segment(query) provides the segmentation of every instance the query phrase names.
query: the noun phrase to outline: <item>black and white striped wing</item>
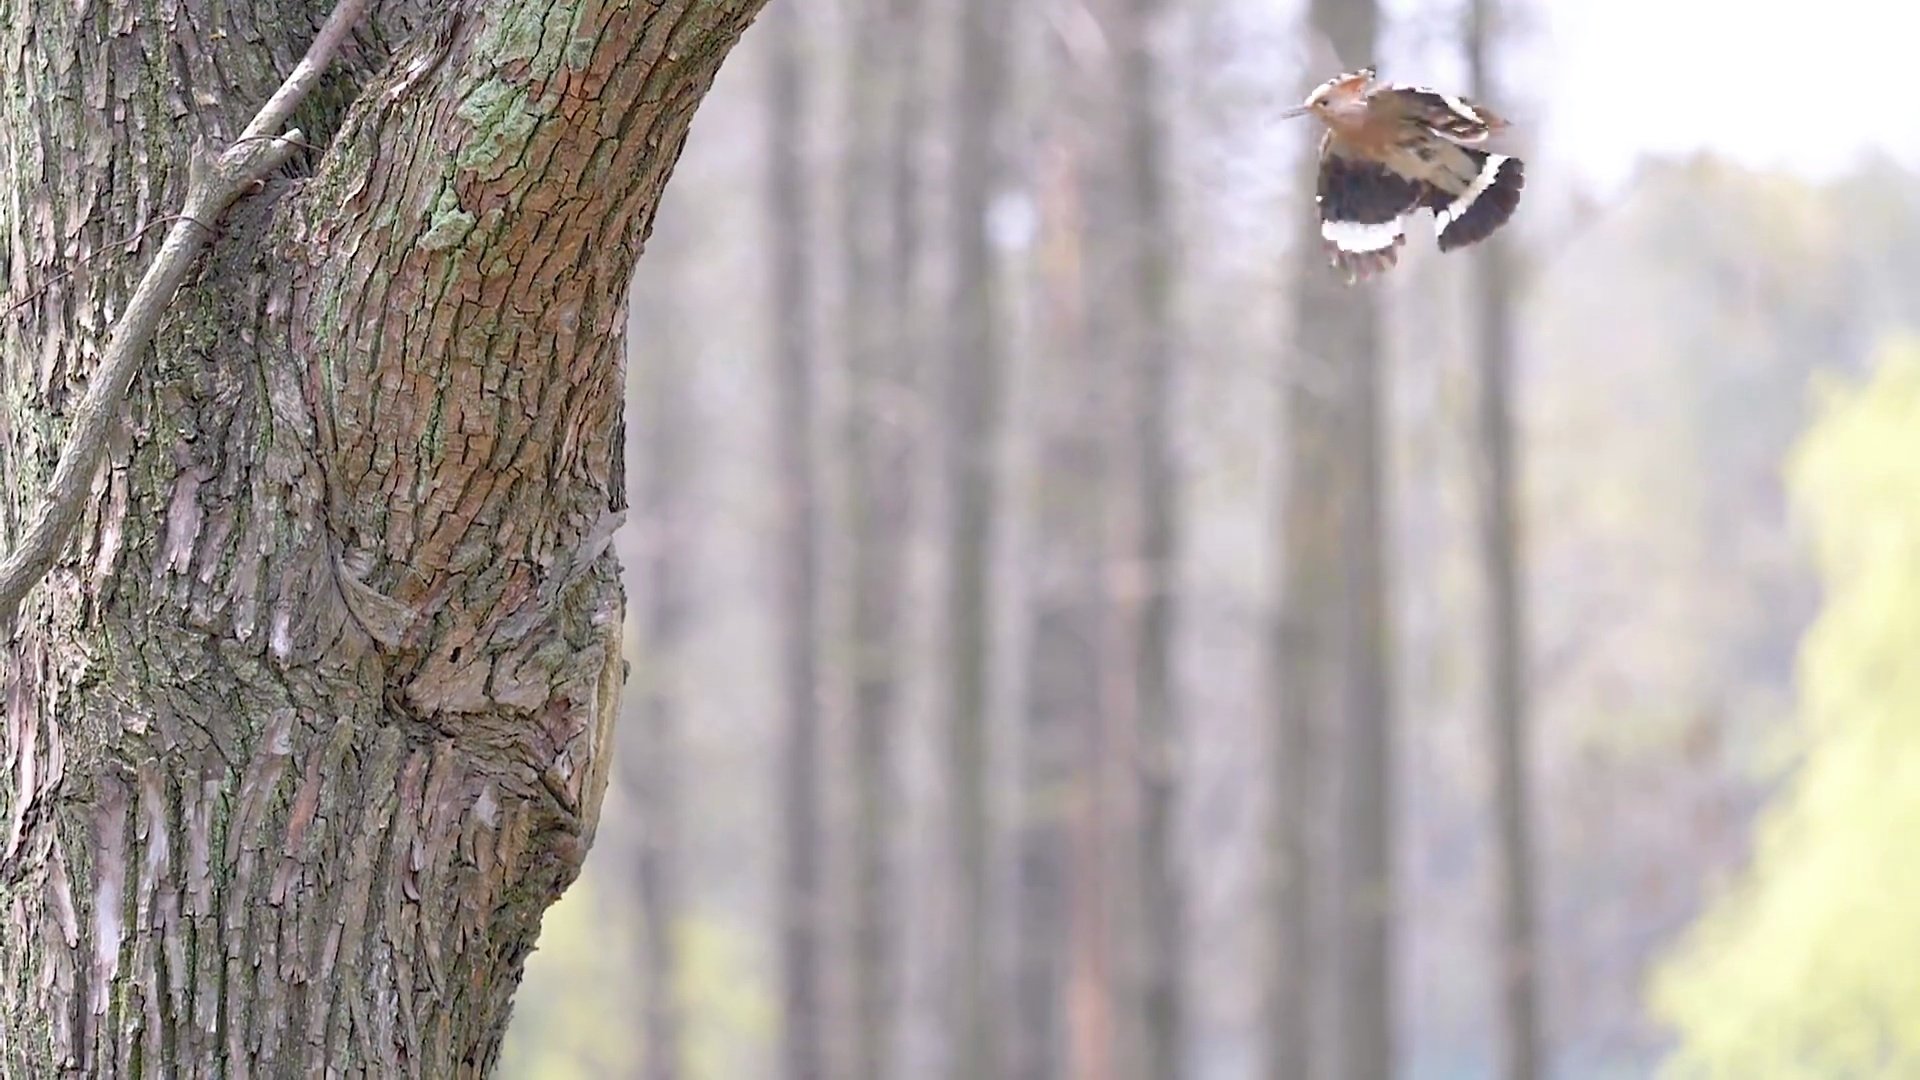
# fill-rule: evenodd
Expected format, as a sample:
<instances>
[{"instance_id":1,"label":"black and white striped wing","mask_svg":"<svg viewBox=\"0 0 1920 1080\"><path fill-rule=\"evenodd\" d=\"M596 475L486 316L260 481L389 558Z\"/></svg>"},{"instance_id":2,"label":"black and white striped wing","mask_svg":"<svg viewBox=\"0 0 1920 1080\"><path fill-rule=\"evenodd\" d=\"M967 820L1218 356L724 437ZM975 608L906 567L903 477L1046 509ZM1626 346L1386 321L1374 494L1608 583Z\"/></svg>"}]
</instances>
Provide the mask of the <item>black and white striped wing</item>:
<instances>
[{"instance_id":1,"label":"black and white striped wing","mask_svg":"<svg viewBox=\"0 0 1920 1080\"><path fill-rule=\"evenodd\" d=\"M1518 157L1462 148L1454 152L1466 155L1473 168L1472 179L1455 191L1448 191L1436 186L1427 188L1422 201L1434 214L1438 247L1443 253L1483 241L1511 218L1519 203L1525 184L1524 164Z\"/></svg>"},{"instance_id":2,"label":"black and white striped wing","mask_svg":"<svg viewBox=\"0 0 1920 1080\"><path fill-rule=\"evenodd\" d=\"M1441 137L1463 145L1475 145L1483 142L1492 134L1507 126L1507 122L1485 106L1466 98L1426 87L1396 85L1380 92L1392 95L1400 105L1401 111Z\"/></svg>"},{"instance_id":3,"label":"black and white striped wing","mask_svg":"<svg viewBox=\"0 0 1920 1080\"><path fill-rule=\"evenodd\" d=\"M1397 249L1405 241L1405 218L1429 192L1426 183L1403 175L1378 162L1345 152L1339 143L1329 138L1322 143L1316 196L1321 235L1333 264L1347 273L1350 281L1384 270L1397 262Z\"/></svg>"}]
</instances>

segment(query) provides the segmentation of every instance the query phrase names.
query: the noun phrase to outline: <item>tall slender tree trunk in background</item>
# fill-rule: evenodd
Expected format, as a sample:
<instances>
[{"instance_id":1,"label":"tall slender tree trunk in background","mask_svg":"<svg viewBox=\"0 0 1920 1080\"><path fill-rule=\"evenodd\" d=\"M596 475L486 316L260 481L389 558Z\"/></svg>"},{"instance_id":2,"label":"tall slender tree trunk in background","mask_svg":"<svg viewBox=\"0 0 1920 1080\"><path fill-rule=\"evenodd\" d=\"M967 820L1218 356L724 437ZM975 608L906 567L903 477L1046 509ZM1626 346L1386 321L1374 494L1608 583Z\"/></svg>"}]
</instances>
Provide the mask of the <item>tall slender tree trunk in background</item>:
<instances>
[{"instance_id":1,"label":"tall slender tree trunk in background","mask_svg":"<svg viewBox=\"0 0 1920 1080\"><path fill-rule=\"evenodd\" d=\"M1154 1080L1177 1080L1183 1075L1186 1029L1184 901L1175 835L1180 755L1173 677L1174 622L1176 607L1179 507L1171 429L1173 394L1175 228L1168 182L1167 85L1157 35L1167 0L1119 0L1113 5L1119 79L1121 237L1124 243L1131 390L1132 448L1135 470L1127 586L1131 598L1134 744L1140 789L1139 850L1137 854L1140 993L1145 1076Z\"/></svg>"},{"instance_id":2,"label":"tall slender tree trunk in background","mask_svg":"<svg viewBox=\"0 0 1920 1080\"><path fill-rule=\"evenodd\" d=\"M645 540L642 558L632 570L642 594L637 643L641 660L631 672L639 698L635 727L621 749L637 805L640 833L636 873L643 937L644 999L642 1029L645 1080L677 1080L682 1074L681 1010L676 996L680 963L675 932L682 912L681 870L680 777L684 764L680 718L680 660L688 619L690 480L686 347L676 320L673 290L666 288L635 301L635 324L653 345L630 384L635 396L628 407L639 423L634 440L640 464L638 515Z\"/></svg>"},{"instance_id":3,"label":"tall slender tree trunk in background","mask_svg":"<svg viewBox=\"0 0 1920 1080\"><path fill-rule=\"evenodd\" d=\"M1099 462L1096 452L1071 460L1068 440L1081 433L1058 410L1060 381L1075 387L1086 362L1079 311L1079 181L1069 137L1052 130L1039 163L1039 347L1044 358L1035 369L1037 414L1035 482L1025 688L1027 695L1021 714L1020 816L1016 828L1016 873L1014 879L1014 976L1011 1080L1053 1080L1068 1073L1069 960L1073 954L1069 869L1073 820L1075 735L1091 722L1088 712L1097 707L1096 646L1100 629L1089 614L1094 568L1084 540L1089 514L1098 528L1098 485L1084 471ZM1081 522L1081 547L1061 532Z\"/></svg>"},{"instance_id":4,"label":"tall slender tree trunk in background","mask_svg":"<svg viewBox=\"0 0 1920 1080\"><path fill-rule=\"evenodd\" d=\"M1088 235L1083 96L1071 60L1056 62L1059 93L1037 176L1040 230L1037 302L1041 360L1034 373L1035 454L1030 597L1017 909L1016 1069L1019 1080L1107 1077L1114 1028L1104 802L1109 644L1112 610L1107 585L1111 469L1108 396L1101 388L1102 360L1089 339L1086 287Z\"/></svg>"},{"instance_id":5,"label":"tall slender tree trunk in background","mask_svg":"<svg viewBox=\"0 0 1920 1080\"><path fill-rule=\"evenodd\" d=\"M1501 1076L1507 1080L1535 1080L1544 1073L1538 973L1541 969L1535 925L1535 888L1529 784L1528 657L1524 587L1524 552L1518 492L1520 482L1511 399L1513 356L1513 272L1506 238L1494 237L1478 253L1472 301L1480 361L1478 425L1483 467L1480 489L1480 551L1487 592L1490 723L1496 827L1496 962L1501 1020ZM1472 95L1491 104L1500 101L1494 70L1499 15L1496 0L1471 0L1466 37Z\"/></svg>"},{"instance_id":6,"label":"tall slender tree trunk in background","mask_svg":"<svg viewBox=\"0 0 1920 1080\"><path fill-rule=\"evenodd\" d=\"M813 444L815 401L808 169L801 143L807 118L800 4L775 4L766 20L771 44L767 89L769 105L767 195L771 229L776 385L773 420L778 472L781 684L785 731L779 762L783 870L780 903L780 931L783 1073L790 1080L821 1080L826 1076L821 958L824 923L820 770L822 757L817 648L820 628L817 505Z\"/></svg>"},{"instance_id":7,"label":"tall slender tree trunk in background","mask_svg":"<svg viewBox=\"0 0 1920 1080\"><path fill-rule=\"evenodd\" d=\"M1027 687L1021 956L1026 973L1020 1006L1028 1063L1019 1075L1114 1080L1140 1070L1138 1013L1129 1011L1124 980L1135 877L1129 869L1128 796L1119 766L1135 697L1133 602L1124 588L1133 552L1127 451L1133 442L1121 407L1129 402L1132 330L1127 202L1122 181L1111 52L1088 43L1119 28L1110 11L1095 7L1103 35L1091 35L1057 18L1049 38L1050 98L1037 179L1040 225L1036 304L1042 349L1032 379L1035 452Z\"/></svg>"},{"instance_id":8,"label":"tall slender tree trunk in background","mask_svg":"<svg viewBox=\"0 0 1920 1080\"><path fill-rule=\"evenodd\" d=\"M237 202L147 352L72 538L0 639L0 1075L482 1075L496 1060L513 993L545 910L574 878L595 834L622 679L620 582L608 542L625 506L620 429L627 282L694 111L758 0L671 0L638 8L501 1L380 5L297 120L316 152ZM48 478L78 392L96 370L104 333L159 245L158 221L182 207L195 141L225 145L282 82L330 4L101 3L0 3L0 186L10 294L0 353L0 545L11 549Z\"/></svg>"},{"instance_id":9,"label":"tall slender tree trunk in background","mask_svg":"<svg viewBox=\"0 0 1920 1080\"><path fill-rule=\"evenodd\" d=\"M1285 364L1285 457L1279 614L1275 639L1276 715L1277 972L1271 996L1269 1075L1276 1080L1302 1080L1314 1076L1385 1078L1392 1074L1392 743L1381 443L1380 338L1375 288L1346 286L1325 262L1311 201L1303 198L1294 337ZM1378 34L1374 0L1312 0L1307 32L1325 36L1350 68L1372 60ZM1331 864L1319 866L1313 824L1323 807L1335 811ZM1331 994L1331 1027L1316 1022L1315 1001ZM1333 804L1322 803L1318 777L1334 773ZM1332 970L1319 971L1320 958L1331 957ZM1323 1030L1331 1041L1317 1045L1313 1035ZM1311 166L1302 180L1312 190Z\"/></svg>"},{"instance_id":10,"label":"tall slender tree trunk in background","mask_svg":"<svg viewBox=\"0 0 1920 1080\"><path fill-rule=\"evenodd\" d=\"M1001 1057L993 961L998 945L991 905L990 694L990 564L994 540L1005 355L1005 326L986 219L1000 174L997 134L1007 102L1009 23L1015 8L1008 0L967 0L959 9L955 131L951 152L951 294L946 386L945 453L948 472L946 617L949 646L946 694L950 790L956 862L952 1071L956 1080L999 1076Z\"/></svg>"},{"instance_id":11,"label":"tall slender tree trunk in background","mask_svg":"<svg viewBox=\"0 0 1920 1080\"><path fill-rule=\"evenodd\" d=\"M1337 428L1348 493L1342 501L1346 701L1338 713L1336 745L1340 747L1337 931L1335 938L1340 955L1333 1076L1391 1078L1396 1067L1393 953L1395 792L1392 624L1385 548L1390 538L1385 473L1384 347L1375 302L1347 300L1347 339L1326 354L1341 363L1345 398ZM1374 0L1315 0L1315 14L1345 56L1375 56L1378 18ZM1322 266L1322 280L1333 276Z\"/></svg>"},{"instance_id":12,"label":"tall slender tree trunk in background","mask_svg":"<svg viewBox=\"0 0 1920 1080\"><path fill-rule=\"evenodd\" d=\"M1314 826L1324 754L1322 726L1338 701L1336 681L1340 666L1338 575L1341 561L1335 385L1343 376L1337 351L1352 337L1356 323L1372 319L1370 298L1337 294L1326 280L1315 224L1302 222L1316 231L1302 237L1295 336L1282 362L1284 394L1284 489L1281 508L1279 595L1274 637L1275 781L1273 812L1276 956L1268 994L1269 1080L1310 1080L1318 1052L1314 1003L1321 992L1315 894L1326 869L1316 857Z\"/></svg>"},{"instance_id":13,"label":"tall slender tree trunk in background","mask_svg":"<svg viewBox=\"0 0 1920 1080\"><path fill-rule=\"evenodd\" d=\"M920 121L921 0L861 0L853 6L845 171L841 182L841 245L849 399L844 433L851 526L851 644L855 801L853 831L851 1066L855 1080L879 1080L895 1074L889 1063L898 994L894 873L891 846L900 805L894 779L901 658L901 596L906 592L905 555L909 537L914 432L904 404L917 374L914 283L919 243L915 152Z\"/></svg>"},{"instance_id":14,"label":"tall slender tree trunk in background","mask_svg":"<svg viewBox=\"0 0 1920 1080\"><path fill-rule=\"evenodd\" d=\"M1014 945L1010 1077L1014 1080L1050 1080L1067 1075L1067 1001L1072 937L1069 904L1075 713L1094 692L1094 632L1066 603L1058 573L1058 508L1087 494L1078 487L1084 477L1060 477L1060 447L1043 410L1055 400L1046 392L1078 334L1079 234L1077 190L1070 150L1050 139L1038 179L1040 349L1046 360L1036 367L1043 430L1036 435L1038 468L1028 620L1030 624L1022 722L1019 813L1015 830ZM1067 571L1085 571L1085 552L1067 552Z\"/></svg>"},{"instance_id":15,"label":"tall slender tree trunk in background","mask_svg":"<svg viewBox=\"0 0 1920 1080\"><path fill-rule=\"evenodd\" d=\"M1354 489L1345 506L1347 607L1347 705L1341 719L1341 815L1338 946L1341 952L1337 1076L1392 1077L1395 1063L1393 944L1395 894L1393 856L1395 789L1392 641L1385 548L1387 537L1382 359L1378 334L1369 326L1366 347L1352 358L1352 409L1344 426L1343 451L1354 471Z\"/></svg>"}]
</instances>

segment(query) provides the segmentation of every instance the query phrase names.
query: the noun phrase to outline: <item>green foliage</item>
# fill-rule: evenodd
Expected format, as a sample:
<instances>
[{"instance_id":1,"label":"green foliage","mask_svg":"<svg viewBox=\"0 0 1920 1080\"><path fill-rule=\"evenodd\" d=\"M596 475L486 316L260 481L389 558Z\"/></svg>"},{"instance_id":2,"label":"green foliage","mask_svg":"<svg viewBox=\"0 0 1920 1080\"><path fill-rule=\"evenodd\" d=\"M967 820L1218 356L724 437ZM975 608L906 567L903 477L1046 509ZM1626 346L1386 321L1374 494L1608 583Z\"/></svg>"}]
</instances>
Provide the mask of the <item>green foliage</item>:
<instances>
[{"instance_id":1,"label":"green foliage","mask_svg":"<svg viewBox=\"0 0 1920 1080\"><path fill-rule=\"evenodd\" d=\"M1920 862L1912 847L1920 832L1920 340L1886 346L1870 382L1856 389L1828 388L1823 412L1792 458L1788 480L1811 527L1827 604L1802 645L1799 695L1805 756L1764 819L1751 871L1708 911L1655 980L1653 1006L1681 1035L1669 1072L1686 1077L1795 1078L1912 1077L1920 1074Z\"/></svg>"}]
</instances>

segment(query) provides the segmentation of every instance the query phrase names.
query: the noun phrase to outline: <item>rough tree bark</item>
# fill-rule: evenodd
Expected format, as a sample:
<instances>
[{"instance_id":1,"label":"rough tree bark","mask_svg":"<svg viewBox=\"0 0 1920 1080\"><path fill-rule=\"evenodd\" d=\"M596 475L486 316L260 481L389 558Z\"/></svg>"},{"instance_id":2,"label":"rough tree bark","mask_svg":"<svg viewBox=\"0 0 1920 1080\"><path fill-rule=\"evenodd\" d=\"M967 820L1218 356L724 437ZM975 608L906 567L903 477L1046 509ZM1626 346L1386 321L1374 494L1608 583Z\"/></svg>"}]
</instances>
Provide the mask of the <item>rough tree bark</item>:
<instances>
[{"instance_id":1,"label":"rough tree bark","mask_svg":"<svg viewBox=\"0 0 1920 1080\"><path fill-rule=\"evenodd\" d=\"M1527 649L1522 522L1518 507L1519 469L1512 412L1514 271L1506 237L1495 236L1479 252L1473 299L1480 365L1478 422L1483 471L1479 488L1480 549L1488 601L1489 731L1493 762L1496 835L1496 973L1503 1026L1500 1038L1501 1075L1507 1080L1533 1080L1544 1072L1542 1043L1530 807ZM1472 0L1465 35L1473 95L1480 101L1499 102L1494 73L1498 11L1495 0Z\"/></svg>"},{"instance_id":2,"label":"rough tree bark","mask_svg":"<svg viewBox=\"0 0 1920 1080\"><path fill-rule=\"evenodd\" d=\"M769 212L776 392L773 401L780 522L775 537L780 599L781 690L785 732L778 760L782 873L780 928L783 1075L789 1080L819 1080L826 1075L821 961L825 911L820 773L822 753L817 641L821 626L818 563L818 512L814 458L814 362L808 167L802 145L809 87L803 68L799 5L782 3L768 13L767 28L774 34L766 83L768 107L767 208Z\"/></svg>"},{"instance_id":3,"label":"rough tree bark","mask_svg":"<svg viewBox=\"0 0 1920 1080\"><path fill-rule=\"evenodd\" d=\"M1004 317L986 219L1000 174L996 135L1007 100L1009 22L1015 6L1007 0L969 0L960 5L951 169L950 325L946 363L944 451L948 475L946 615L949 640L945 692L955 865L955 935L951 1075L960 1080L999 1075L1001 1059L993 970L996 939L991 903L990 696L990 565L996 528L997 469L1005 362Z\"/></svg>"},{"instance_id":4,"label":"rough tree bark","mask_svg":"<svg viewBox=\"0 0 1920 1080\"><path fill-rule=\"evenodd\" d=\"M623 510L620 417L625 286L695 108L761 0L430 4L379 2L297 121L315 150L230 210L211 254L169 312L91 487L78 528L0 646L0 1074L479 1076L493 1063L541 913L575 877L596 825L621 681L621 594L608 542ZM12 546L57 454L76 393L97 367L103 332L157 246L147 229L181 206L194 142L228 143L284 77L327 12L319 0L8 3L0 31L0 222L10 303L0 337L0 535Z\"/></svg>"}]
</instances>

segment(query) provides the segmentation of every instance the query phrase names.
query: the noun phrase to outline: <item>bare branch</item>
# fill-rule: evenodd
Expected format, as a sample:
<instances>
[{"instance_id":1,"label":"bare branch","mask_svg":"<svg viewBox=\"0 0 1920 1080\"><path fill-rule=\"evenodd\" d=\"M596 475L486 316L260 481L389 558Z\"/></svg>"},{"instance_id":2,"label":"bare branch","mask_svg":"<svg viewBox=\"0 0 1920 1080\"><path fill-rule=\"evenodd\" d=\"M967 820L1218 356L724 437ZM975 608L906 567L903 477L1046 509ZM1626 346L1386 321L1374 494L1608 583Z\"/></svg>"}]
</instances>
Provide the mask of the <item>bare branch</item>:
<instances>
[{"instance_id":1,"label":"bare branch","mask_svg":"<svg viewBox=\"0 0 1920 1080\"><path fill-rule=\"evenodd\" d=\"M367 0L341 0L320 29L304 56L280 87L261 108L243 133L239 142L273 137L286 122L293 112L317 84L347 35L359 20L367 4Z\"/></svg>"},{"instance_id":2,"label":"bare branch","mask_svg":"<svg viewBox=\"0 0 1920 1080\"><path fill-rule=\"evenodd\" d=\"M111 333L102 360L76 410L47 494L31 516L25 532L0 565L0 631L10 627L20 600L51 569L80 515L91 476L96 468L121 402L177 291L212 237L208 226L269 172L283 164L303 141L298 129L275 134L315 85L366 6L368 0L340 0L298 64L241 135L215 159L194 158L185 203Z\"/></svg>"}]
</instances>

